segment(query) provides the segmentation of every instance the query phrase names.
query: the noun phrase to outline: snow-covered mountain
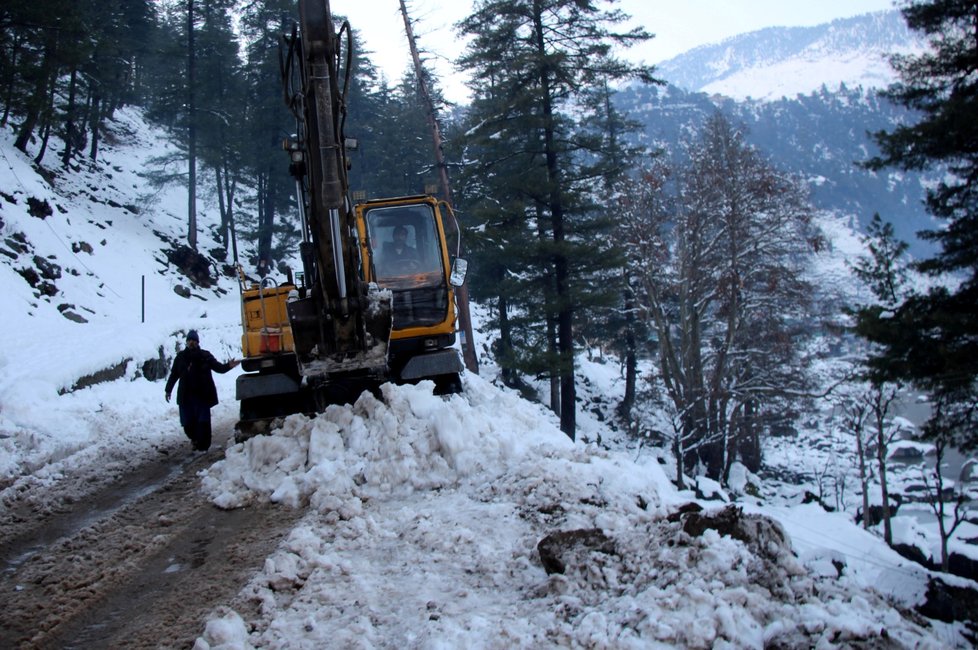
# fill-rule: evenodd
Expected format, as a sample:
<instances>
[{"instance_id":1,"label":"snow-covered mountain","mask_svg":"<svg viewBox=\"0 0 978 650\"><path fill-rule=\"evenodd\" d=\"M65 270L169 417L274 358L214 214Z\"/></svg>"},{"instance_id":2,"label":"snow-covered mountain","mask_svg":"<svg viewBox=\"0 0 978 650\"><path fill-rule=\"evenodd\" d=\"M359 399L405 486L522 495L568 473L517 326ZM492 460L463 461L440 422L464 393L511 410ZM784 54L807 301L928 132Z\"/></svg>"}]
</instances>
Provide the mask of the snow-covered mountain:
<instances>
[{"instance_id":1,"label":"snow-covered mountain","mask_svg":"<svg viewBox=\"0 0 978 650\"><path fill-rule=\"evenodd\" d=\"M889 55L920 52L926 44L909 29L899 11L893 10L866 14L811 27L774 27L736 36L715 44L701 46L658 65L658 75L668 82L683 89L721 95L736 99L772 100L813 92L825 86L831 90L842 85L881 89L895 79L889 63Z\"/></svg>"},{"instance_id":2,"label":"snow-covered mountain","mask_svg":"<svg viewBox=\"0 0 978 650\"><path fill-rule=\"evenodd\" d=\"M867 224L875 213L895 225L897 236L911 244L912 253L919 256L931 254L933 245L917 238L917 231L933 229L937 225L924 208L925 193L935 174L888 169L874 172L859 165L877 153L878 149L870 134L891 128L912 118L907 111L865 89L853 87L817 91L809 94L769 101L740 101L717 95L686 91L672 85L665 88L634 85L618 93L615 100L618 108L644 127L636 134L636 143L672 156L681 150L680 143L698 130L708 117L719 110L735 125L745 130L746 140L777 168L795 175L807 184L811 201L816 209L846 214L859 224Z\"/></svg>"},{"instance_id":3,"label":"snow-covered mountain","mask_svg":"<svg viewBox=\"0 0 978 650\"><path fill-rule=\"evenodd\" d=\"M874 173L859 165L879 152L871 135L914 120L912 113L879 95L879 91L897 78L888 61L891 55L921 52L926 43L908 29L900 11L870 13L813 27L770 28L734 37L718 44L699 47L660 65L657 75L669 83L665 88L631 84L615 97L619 108L644 126L636 140L654 150L676 152L680 141L718 110L746 131L746 139L777 167L796 175L808 184L812 203L817 209L845 214L864 225L877 213L895 226L897 236L910 244L913 255L926 256L933 252L933 245L916 237L918 232L939 227L923 208L926 191L941 172L902 172L893 168Z\"/></svg>"}]
</instances>

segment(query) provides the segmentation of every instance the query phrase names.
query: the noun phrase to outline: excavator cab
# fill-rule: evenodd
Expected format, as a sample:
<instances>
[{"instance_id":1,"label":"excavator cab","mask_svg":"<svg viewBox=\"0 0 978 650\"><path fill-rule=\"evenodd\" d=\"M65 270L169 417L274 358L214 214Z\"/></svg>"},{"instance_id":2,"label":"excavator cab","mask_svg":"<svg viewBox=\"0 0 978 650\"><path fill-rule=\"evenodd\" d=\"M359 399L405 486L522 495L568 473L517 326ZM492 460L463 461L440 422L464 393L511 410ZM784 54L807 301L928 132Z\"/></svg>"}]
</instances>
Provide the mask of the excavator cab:
<instances>
[{"instance_id":1,"label":"excavator cab","mask_svg":"<svg viewBox=\"0 0 978 650\"><path fill-rule=\"evenodd\" d=\"M423 195L370 201L356 205L356 211L365 280L391 292L393 324L388 360L393 377L404 382L427 378L434 379L441 392L457 391L458 375L463 366L454 347L456 326L455 296L450 277L451 269L441 205L432 196Z\"/></svg>"}]
</instances>

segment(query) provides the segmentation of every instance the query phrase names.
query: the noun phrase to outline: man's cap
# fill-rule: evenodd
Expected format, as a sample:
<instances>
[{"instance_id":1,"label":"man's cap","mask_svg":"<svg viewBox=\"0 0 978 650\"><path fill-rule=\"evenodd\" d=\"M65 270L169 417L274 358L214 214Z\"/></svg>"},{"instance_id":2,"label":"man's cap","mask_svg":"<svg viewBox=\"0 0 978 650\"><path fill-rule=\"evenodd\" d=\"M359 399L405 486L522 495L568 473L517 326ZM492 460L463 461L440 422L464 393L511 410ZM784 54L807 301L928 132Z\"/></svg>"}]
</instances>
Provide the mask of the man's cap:
<instances>
[{"instance_id":1,"label":"man's cap","mask_svg":"<svg viewBox=\"0 0 978 650\"><path fill-rule=\"evenodd\" d=\"M200 341L199 336L196 330L191 329L187 334L186 338L188 341L193 340L199 342Z\"/></svg>"}]
</instances>

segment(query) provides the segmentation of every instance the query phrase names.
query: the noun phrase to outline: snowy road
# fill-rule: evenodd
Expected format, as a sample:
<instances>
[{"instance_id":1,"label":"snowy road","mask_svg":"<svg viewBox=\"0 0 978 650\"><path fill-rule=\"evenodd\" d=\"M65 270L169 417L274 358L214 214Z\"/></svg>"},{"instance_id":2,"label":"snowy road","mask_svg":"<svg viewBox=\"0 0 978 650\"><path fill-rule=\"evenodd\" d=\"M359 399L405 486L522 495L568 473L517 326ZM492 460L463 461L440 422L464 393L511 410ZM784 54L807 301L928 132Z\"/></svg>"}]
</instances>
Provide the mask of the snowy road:
<instances>
[{"instance_id":1,"label":"snowy road","mask_svg":"<svg viewBox=\"0 0 978 650\"><path fill-rule=\"evenodd\" d=\"M200 494L198 472L224 455L219 441L207 455L189 455L183 440L173 439L168 447L158 448L156 456L117 475L99 476L97 467L80 468L43 493L24 491L21 501L8 503L0 524L5 532L0 544L3 574L0 580L0 648L190 647L216 605L232 603L246 611L248 603L236 603L237 594L291 528L301 511L266 504L230 511L217 509Z\"/></svg>"}]
</instances>

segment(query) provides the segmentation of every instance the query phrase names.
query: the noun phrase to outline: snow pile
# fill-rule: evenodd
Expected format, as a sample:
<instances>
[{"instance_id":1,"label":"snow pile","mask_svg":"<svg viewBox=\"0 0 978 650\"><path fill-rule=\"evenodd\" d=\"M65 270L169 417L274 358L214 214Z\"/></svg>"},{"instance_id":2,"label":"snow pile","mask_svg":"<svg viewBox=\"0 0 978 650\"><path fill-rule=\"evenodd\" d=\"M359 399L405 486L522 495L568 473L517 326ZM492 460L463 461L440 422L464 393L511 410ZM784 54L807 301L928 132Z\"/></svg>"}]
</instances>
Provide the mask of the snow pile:
<instances>
[{"instance_id":1,"label":"snow pile","mask_svg":"<svg viewBox=\"0 0 978 650\"><path fill-rule=\"evenodd\" d=\"M461 478L507 462L525 451L525 440L513 431L523 431L540 426L540 420L531 417L525 403L514 395L502 393L484 382L470 382L469 396L436 397L432 394L433 384L427 381L415 386L382 385L382 401L365 392L352 407L332 406L315 419L291 415L273 435L255 437L229 449L225 458L204 474L203 489L222 508L240 507L256 497L293 506L308 503L320 511L360 511L360 496L370 498L453 485ZM545 431L536 432L551 445L570 447L572 443L552 424L543 419ZM510 418L500 419L500 413L510 413Z\"/></svg>"},{"instance_id":2,"label":"snow pile","mask_svg":"<svg viewBox=\"0 0 978 650\"><path fill-rule=\"evenodd\" d=\"M383 401L367 394L351 407L332 407L316 418L290 417L279 431L229 448L226 459L202 473L205 490L220 507L241 507L257 499L311 506L308 513L241 595L247 605L215 614L196 649L327 647L498 648L563 647L809 647L877 641L884 634L900 643L923 648L940 648L931 633L911 622L865 585L880 575L880 565L847 563L845 554L832 549L810 550L799 561L784 528L767 516L731 510L678 514L691 495L676 492L656 461L637 462L622 454L569 443L551 416L475 377L466 377L466 393L444 399L430 395L430 386L384 386ZM561 570L548 572L542 554L545 547ZM836 516L837 525L852 527L845 517Z\"/></svg>"}]
</instances>

